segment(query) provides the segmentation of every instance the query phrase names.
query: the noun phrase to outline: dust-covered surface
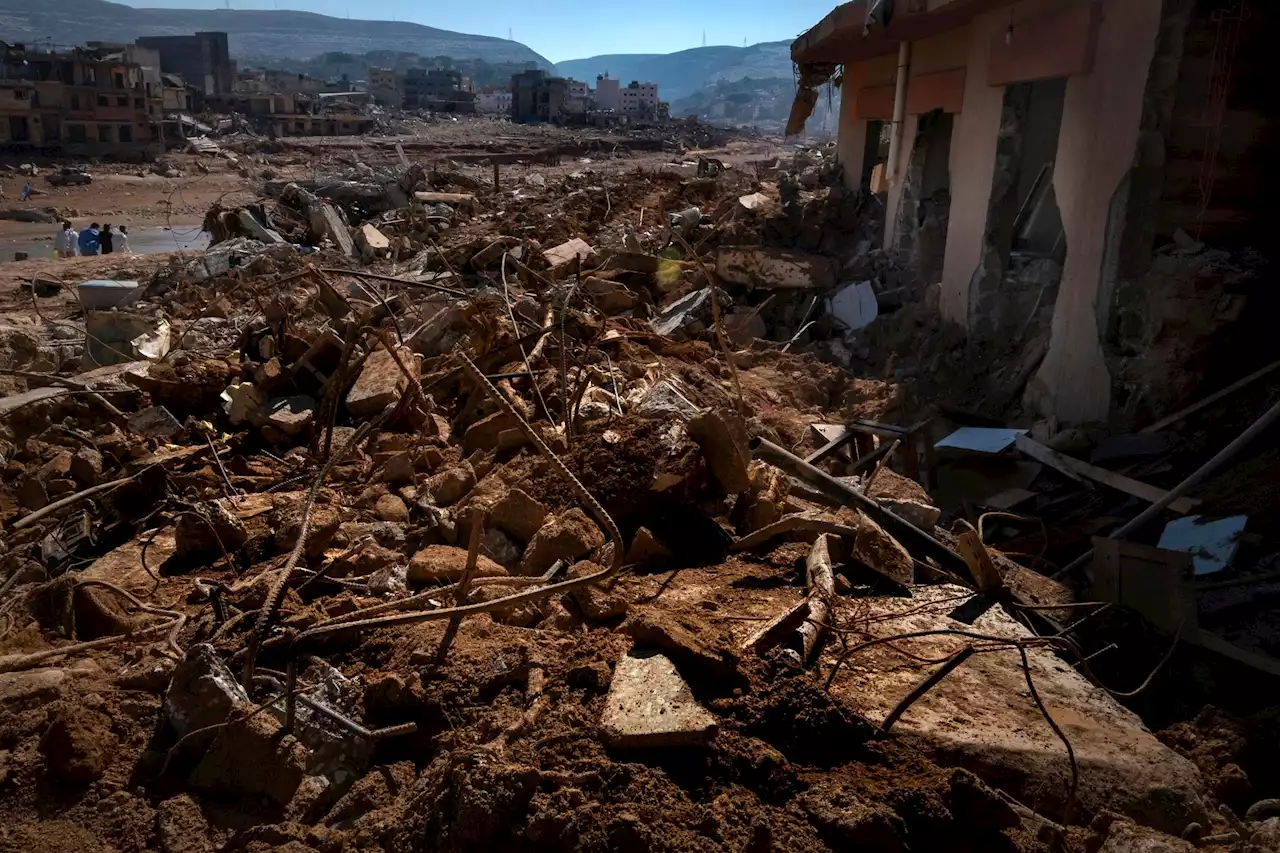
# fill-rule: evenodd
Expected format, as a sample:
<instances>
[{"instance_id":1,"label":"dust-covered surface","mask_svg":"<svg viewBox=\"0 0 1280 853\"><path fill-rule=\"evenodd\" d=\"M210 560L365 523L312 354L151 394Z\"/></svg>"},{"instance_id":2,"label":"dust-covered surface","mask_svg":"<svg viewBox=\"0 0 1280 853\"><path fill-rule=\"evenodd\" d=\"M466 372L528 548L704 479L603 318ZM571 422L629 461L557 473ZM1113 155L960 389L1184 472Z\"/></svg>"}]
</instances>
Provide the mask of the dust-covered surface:
<instances>
[{"instance_id":1,"label":"dust-covered surface","mask_svg":"<svg viewBox=\"0 0 1280 853\"><path fill-rule=\"evenodd\" d=\"M1172 832L1192 813L1204 836L1268 837L1264 800L1280 794L1271 760L1275 715L1191 710L1158 739L1101 686L1145 677L1164 655L1165 640L1097 617L1084 652L1013 623L1041 607L1095 607L1042 574L1057 528L984 532L1044 539L993 557L1009 589L994 613L965 623L953 607L979 604L966 582L864 512L834 505L751 454L755 438L807 455L823 444L812 424L912 424L942 401L981 401L994 385L923 312L924 282L881 253L867 201L839 187L827 148L780 159L775 144L686 124L616 137L529 128L500 144L466 123L435 136L266 145L236 155L245 196L223 193L200 206L214 243L202 254L7 264L0 330L0 849L65 851L768 850L1093 850ZM713 272L717 248L820 255L797 269L838 271L837 284L872 273L902 302L867 334L849 338L821 308L831 282L743 283ZM967 707L969 724L1028 745L1016 780L998 756L974 763L919 733L933 701ZM875 500L912 510L948 549L959 533L897 454L868 491ZM978 660L884 734L884 712L961 646L955 632L992 630L976 641ZM1178 770L1174 784L1111 772L1108 737L1136 737ZM663 702L615 702L632 711L624 747L602 722L611 691L691 704L687 731L644 716ZM85 313L71 284L89 276L138 279L142 290L113 311ZM1137 703L1167 700L1203 660L1178 655ZM1018 649L1029 649L1049 707L1040 711L1018 663ZM1079 739L1079 791L1053 721ZM952 632L938 642L893 642L926 622ZM553 249L573 239L590 249L565 265ZM665 659L650 670L617 666L627 654ZM632 671L663 672L664 685L627 683ZM848 466L838 453L821 464L853 485ZM205 167L232 185L226 157ZM964 353L1000 361L1012 349Z\"/></svg>"}]
</instances>

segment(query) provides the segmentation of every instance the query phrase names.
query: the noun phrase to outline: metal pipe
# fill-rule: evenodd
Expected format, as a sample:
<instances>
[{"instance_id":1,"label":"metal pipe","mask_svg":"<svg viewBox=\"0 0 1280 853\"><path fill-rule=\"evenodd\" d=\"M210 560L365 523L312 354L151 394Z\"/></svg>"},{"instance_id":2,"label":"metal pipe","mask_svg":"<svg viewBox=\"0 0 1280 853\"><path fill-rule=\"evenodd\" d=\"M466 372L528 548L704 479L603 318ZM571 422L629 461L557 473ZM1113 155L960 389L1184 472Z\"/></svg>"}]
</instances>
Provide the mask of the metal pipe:
<instances>
[{"instance_id":1,"label":"metal pipe","mask_svg":"<svg viewBox=\"0 0 1280 853\"><path fill-rule=\"evenodd\" d=\"M920 559L928 557L936 560L941 567L964 578L973 577L967 564L961 556L926 532L880 506L877 502L784 449L762 438L752 438L749 445L754 457L770 463L814 487L824 495L843 506L852 506L863 511L902 544L907 550Z\"/></svg>"},{"instance_id":2,"label":"metal pipe","mask_svg":"<svg viewBox=\"0 0 1280 853\"><path fill-rule=\"evenodd\" d=\"M1138 530L1154 519L1172 503L1213 474L1233 458L1247 445L1280 419L1280 402L1277 402L1247 429L1212 458L1136 517L1110 534L1107 538L1121 539ZM1092 548L1051 577L1057 581L1084 566L1093 556Z\"/></svg>"},{"instance_id":3,"label":"metal pipe","mask_svg":"<svg viewBox=\"0 0 1280 853\"><path fill-rule=\"evenodd\" d=\"M907 92L907 78L909 73L911 53L911 42L904 40L899 43L899 51L895 87L895 94L888 160L885 172L886 182L892 185L897 179L899 157L901 151Z\"/></svg>"}]
</instances>

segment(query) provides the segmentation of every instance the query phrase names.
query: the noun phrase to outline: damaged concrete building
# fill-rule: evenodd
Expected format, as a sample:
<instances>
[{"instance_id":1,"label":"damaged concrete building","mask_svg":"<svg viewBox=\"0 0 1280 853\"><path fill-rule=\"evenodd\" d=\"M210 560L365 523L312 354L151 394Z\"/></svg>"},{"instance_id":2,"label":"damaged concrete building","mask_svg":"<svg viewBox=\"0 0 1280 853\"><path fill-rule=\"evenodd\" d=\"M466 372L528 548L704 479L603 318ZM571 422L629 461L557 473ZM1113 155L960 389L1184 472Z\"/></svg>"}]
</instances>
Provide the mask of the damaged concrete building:
<instances>
[{"instance_id":1,"label":"damaged concrete building","mask_svg":"<svg viewBox=\"0 0 1280 853\"><path fill-rule=\"evenodd\" d=\"M885 249L913 263L935 293L942 318L963 328L970 340L1007 339L1030 328L1042 331L1024 357L1038 362L1023 398L1030 407L1061 422L1132 422L1159 411L1193 388L1223 355L1224 328L1240 322L1246 298L1224 276L1209 277L1184 259L1209 247L1267 249L1262 213L1275 190L1275 89L1264 84L1264 60L1280 20L1271 5L1245 0L859 0L839 6L791 45L802 83L788 131L798 132L817 99L817 85L834 78L843 91L837 151L846 186L882 195Z\"/></svg>"}]
</instances>

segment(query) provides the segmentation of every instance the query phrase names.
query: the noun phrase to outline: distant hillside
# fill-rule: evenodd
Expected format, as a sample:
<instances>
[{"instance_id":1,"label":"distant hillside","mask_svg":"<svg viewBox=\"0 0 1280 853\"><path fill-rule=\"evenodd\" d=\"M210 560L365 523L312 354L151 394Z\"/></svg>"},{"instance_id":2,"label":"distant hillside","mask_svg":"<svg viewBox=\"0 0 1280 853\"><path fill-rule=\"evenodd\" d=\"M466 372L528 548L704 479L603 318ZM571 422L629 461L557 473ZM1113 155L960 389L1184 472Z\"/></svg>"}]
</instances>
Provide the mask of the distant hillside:
<instances>
[{"instance_id":1,"label":"distant hillside","mask_svg":"<svg viewBox=\"0 0 1280 853\"><path fill-rule=\"evenodd\" d=\"M791 78L790 40L762 43L743 48L727 46L700 47L669 54L627 54L605 55L556 63L556 71L561 75L588 82L593 86L597 75L606 73L626 84L633 80L657 83L661 99L671 101L687 97L705 86L721 81L733 81L749 77L757 79Z\"/></svg>"},{"instance_id":2,"label":"distant hillside","mask_svg":"<svg viewBox=\"0 0 1280 853\"><path fill-rule=\"evenodd\" d=\"M22 0L0 0L0 40L33 42L51 37L55 44L75 44L91 40L130 43L139 36L182 34L210 30L227 32L232 56L307 58L329 52L363 53L376 50L404 51L425 56L449 56L461 59L481 59L491 62L532 62L551 70L551 63L523 44L505 39L459 33L410 23L343 19L298 11L138 9L102 0L59 0L45 4Z\"/></svg>"}]
</instances>

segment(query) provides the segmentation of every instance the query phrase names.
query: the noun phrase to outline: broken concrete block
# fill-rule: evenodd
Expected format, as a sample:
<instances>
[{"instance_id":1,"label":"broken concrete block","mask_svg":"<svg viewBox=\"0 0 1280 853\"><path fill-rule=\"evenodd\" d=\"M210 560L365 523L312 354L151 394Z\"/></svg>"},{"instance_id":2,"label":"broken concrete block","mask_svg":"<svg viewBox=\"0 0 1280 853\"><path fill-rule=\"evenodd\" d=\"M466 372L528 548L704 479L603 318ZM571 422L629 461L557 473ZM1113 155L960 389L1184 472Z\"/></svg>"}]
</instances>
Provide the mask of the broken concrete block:
<instances>
[{"instance_id":1,"label":"broken concrete block","mask_svg":"<svg viewBox=\"0 0 1280 853\"><path fill-rule=\"evenodd\" d=\"M202 728L219 724L226 720L237 707L248 704L250 700L246 692L210 645L201 643L190 647L175 671L164 700L164 709L168 719L180 737Z\"/></svg>"},{"instance_id":2,"label":"broken concrete block","mask_svg":"<svg viewBox=\"0 0 1280 853\"><path fill-rule=\"evenodd\" d=\"M138 338L157 333L159 326L168 324L140 314L121 311L85 311L85 328L87 340L85 354L88 361L95 365L112 365L126 363L137 360L138 355L133 342Z\"/></svg>"},{"instance_id":3,"label":"broken concrete block","mask_svg":"<svg viewBox=\"0 0 1280 853\"><path fill-rule=\"evenodd\" d=\"M71 677L66 670L49 668L23 671L0 673L0 711L15 713L47 705L61 698L71 685Z\"/></svg>"},{"instance_id":4,"label":"broken concrete block","mask_svg":"<svg viewBox=\"0 0 1280 853\"><path fill-rule=\"evenodd\" d=\"M643 273L657 273L662 267L663 259L646 253L626 251L628 252L615 252L608 257L607 268L625 270Z\"/></svg>"},{"instance_id":5,"label":"broken concrete block","mask_svg":"<svg viewBox=\"0 0 1280 853\"><path fill-rule=\"evenodd\" d=\"M380 413L385 407L396 403L408 387L408 380L397 364L392 354L381 346L368 357L358 378L348 394L345 405L351 414L360 417L369 417ZM397 349L397 355L411 372L416 367L417 362L410 350L402 347Z\"/></svg>"},{"instance_id":6,"label":"broken concrete block","mask_svg":"<svg viewBox=\"0 0 1280 853\"><path fill-rule=\"evenodd\" d=\"M195 504L194 509L181 515L175 529L176 554L181 558L202 557L221 557L225 553L234 553L248 541L249 535L245 524L228 510L223 500Z\"/></svg>"},{"instance_id":7,"label":"broken concrete block","mask_svg":"<svg viewBox=\"0 0 1280 853\"><path fill-rule=\"evenodd\" d=\"M896 723L893 736L942 756L950 764L964 766L1049 819L1061 819L1071 771L1064 747L1029 696L1019 653L1011 652L974 655L918 700ZM1207 825L1204 783L1196 767L1156 739L1135 715L1047 648L1028 648L1030 672L1040 698L1071 741L1080 770L1077 807L1087 814L1109 809L1165 831L1179 833L1193 820ZM962 628L983 634L1026 640L1034 636L1000 607L989 608L969 627L947 616L958 605L954 597L969 592L962 587L946 584L914 587L912 598L879 597L864 599L868 640L908 633ZM840 668L831 688L832 696L875 725L920 681L914 660L884 646L884 653L860 656L856 666ZM907 651L914 656L938 658L952 654L968 641L940 635L911 640ZM824 654L829 665L840 652L837 647Z\"/></svg>"},{"instance_id":8,"label":"broken concrete block","mask_svg":"<svg viewBox=\"0 0 1280 853\"><path fill-rule=\"evenodd\" d=\"M572 271L575 259L579 259L582 266L593 266L596 260L595 250L588 244L579 238L575 238L546 250L542 253L554 277Z\"/></svg>"},{"instance_id":9,"label":"broken concrete block","mask_svg":"<svg viewBox=\"0 0 1280 853\"><path fill-rule=\"evenodd\" d=\"M245 209L240 209L236 216L243 233L247 236L267 244L279 244L287 242L279 233L265 226L254 217L251 212Z\"/></svg>"},{"instance_id":10,"label":"broken concrete block","mask_svg":"<svg viewBox=\"0 0 1280 853\"><path fill-rule=\"evenodd\" d=\"M213 742L188 779L194 788L223 796L234 797L264 796L280 805L288 804L306 774L307 750L291 734L279 735L278 724L273 718L260 714L219 728Z\"/></svg>"},{"instance_id":11,"label":"broken concrete block","mask_svg":"<svg viewBox=\"0 0 1280 853\"><path fill-rule=\"evenodd\" d=\"M342 254L348 256L356 256L355 245L349 232L338 213L331 205L318 201L310 210L310 223L312 232L319 237L326 237L332 240Z\"/></svg>"},{"instance_id":12,"label":"broken concrete block","mask_svg":"<svg viewBox=\"0 0 1280 853\"><path fill-rule=\"evenodd\" d=\"M521 573L530 576L542 575L559 559L570 563L604 544L604 535L591 519L580 509L574 507L562 514L549 517L530 541L521 563Z\"/></svg>"},{"instance_id":13,"label":"broken concrete block","mask_svg":"<svg viewBox=\"0 0 1280 853\"><path fill-rule=\"evenodd\" d=\"M723 324L726 335L735 346L746 347L750 345L753 340L767 338L768 329L758 310L754 308L736 308L723 317Z\"/></svg>"},{"instance_id":14,"label":"broken concrete block","mask_svg":"<svg viewBox=\"0 0 1280 853\"><path fill-rule=\"evenodd\" d=\"M187 793L164 800L157 808L157 829L161 850L165 853L213 853L216 849L208 823L202 811Z\"/></svg>"},{"instance_id":15,"label":"broken concrete block","mask_svg":"<svg viewBox=\"0 0 1280 853\"><path fill-rule=\"evenodd\" d=\"M610 590L599 584L591 584L570 590L569 596L574 602L585 617L594 621L605 621L625 616L629 607L628 598L616 589ZM567 574L567 578L575 578L600 572L603 567L590 562L581 562L574 565Z\"/></svg>"},{"instance_id":16,"label":"broken concrete block","mask_svg":"<svg viewBox=\"0 0 1280 853\"><path fill-rule=\"evenodd\" d=\"M77 294L82 308L88 311L99 311L132 306L141 298L143 289L137 280L118 281L102 280L89 280L81 283L77 288Z\"/></svg>"},{"instance_id":17,"label":"broken concrete block","mask_svg":"<svg viewBox=\"0 0 1280 853\"><path fill-rule=\"evenodd\" d=\"M464 462L429 478L425 484L425 488L432 498L436 506L445 507L455 504L468 494L475 487L477 480L476 474L470 463Z\"/></svg>"},{"instance_id":18,"label":"broken concrete block","mask_svg":"<svg viewBox=\"0 0 1280 853\"><path fill-rule=\"evenodd\" d=\"M529 542L543 525L547 515L545 507L522 490L517 488L512 488L488 510L491 521L497 528L510 535L518 543L525 544Z\"/></svg>"},{"instance_id":19,"label":"broken concrete block","mask_svg":"<svg viewBox=\"0 0 1280 853\"><path fill-rule=\"evenodd\" d=\"M658 334L679 339L695 336L707 330L713 323L711 292L709 286L694 291L678 299L663 309L659 315L650 321L650 325ZM732 302L726 293L716 289L723 308Z\"/></svg>"},{"instance_id":20,"label":"broken concrete block","mask_svg":"<svg viewBox=\"0 0 1280 853\"><path fill-rule=\"evenodd\" d=\"M444 545L430 545L415 553L409 564L407 580L411 586L420 586L453 582L460 580L463 575L467 560L467 549ZM482 554L478 558L474 577L502 577L508 574L504 568Z\"/></svg>"},{"instance_id":21,"label":"broken concrete block","mask_svg":"<svg viewBox=\"0 0 1280 853\"><path fill-rule=\"evenodd\" d=\"M295 436L309 425L314 417L316 402L312 397L305 395L297 395L272 400L256 414L256 418L261 424L278 430L286 436Z\"/></svg>"},{"instance_id":22,"label":"broken concrete block","mask_svg":"<svg viewBox=\"0 0 1280 853\"><path fill-rule=\"evenodd\" d=\"M631 544L626 552L625 561L627 565L642 565L667 560L673 556L672 552L645 527L639 527L636 532Z\"/></svg>"},{"instance_id":23,"label":"broken concrete block","mask_svg":"<svg viewBox=\"0 0 1280 853\"><path fill-rule=\"evenodd\" d=\"M605 314L613 315L636 308L640 301L640 297L619 282L593 276L583 278L582 289L591 302Z\"/></svg>"},{"instance_id":24,"label":"broken concrete block","mask_svg":"<svg viewBox=\"0 0 1280 853\"><path fill-rule=\"evenodd\" d=\"M167 440L182 431L182 426L165 406L152 406L147 408L140 410L129 417L127 424L130 431L136 434L160 440Z\"/></svg>"},{"instance_id":25,"label":"broken concrete block","mask_svg":"<svg viewBox=\"0 0 1280 853\"><path fill-rule=\"evenodd\" d=\"M478 450L486 451L495 449L498 445L498 439L502 432L516 427L516 420L504 412L500 411L481 419L470 425L464 434L463 443L464 452L468 455Z\"/></svg>"},{"instance_id":26,"label":"broken concrete block","mask_svg":"<svg viewBox=\"0 0 1280 853\"><path fill-rule=\"evenodd\" d=\"M883 507L903 519L923 530L930 531L937 525L941 515L941 510L937 507L930 504L908 499L900 500L894 498L880 501Z\"/></svg>"},{"instance_id":27,"label":"broken concrete block","mask_svg":"<svg viewBox=\"0 0 1280 853\"><path fill-rule=\"evenodd\" d=\"M856 560L872 568L897 582L905 585L913 583L915 574L913 559L901 543L863 513L859 513L855 525L858 531L851 545L851 556Z\"/></svg>"},{"instance_id":28,"label":"broken concrete block","mask_svg":"<svg viewBox=\"0 0 1280 853\"><path fill-rule=\"evenodd\" d=\"M716 410L699 414L688 422L689 435L700 446L708 468L718 481L726 494L733 495L746 491L749 485L748 466L751 460L748 444L749 438L743 418L736 413L728 410Z\"/></svg>"},{"instance_id":29,"label":"broken concrete block","mask_svg":"<svg viewBox=\"0 0 1280 853\"><path fill-rule=\"evenodd\" d=\"M221 394L222 406L234 426L246 422L252 414L266 403L269 398L268 394L251 382L230 384Z\"/></svg>"},{"instance_id":30,"label":"broken concrete block","mask_svg":"<svg viewBox=\"0 0 1280 853\"><path fill-rule=\"evenodd\" d=\"M355 241L361 253L366 260L372 260L385 257L390 249L390 240L375 226L367 222L356 230Z\"/></svg>"},{"instance_id":31,"label":"broken concrete block","mask_svg":"<svg viewBox=\"0 0 1280 853\"><path fill-rule=\"evenodd\" d=\"M674 417L684 421L688 421L699 415L700 409L690 398L694 392L681 382L673 377L665 377L652 385L640 398L631 409L632 413L651 418L665 418Z\"/></svg>"},{"instance_id":32,"label":"broken concrete block","mask_svg":"<svg viewBox=\"0 0 1280 853\"><path fill-rule=\"evenodd\" d=\"M738 197L737 203L744 211L749 212L763 211L770 207L772 203L770 197L761 192L756 192Z\"/></svg>"},{"instance_id":33,"label":"broken concrete block","mask_svg":"<svg viewBox=\"0 0 1280 853\"><path fill-rule=\"evenodd\" d=\"M824 257L793 251L750 246L726 246L719 249L716 261L716 275L721 281L761 289L806 289L825 290L835 286L835 271L831 261Z\"/></svg>"},{"instance_id":34,"label":"broken concrete block","mask_svg":"<svg viewBox=\"0 0 1280 853\"><path fill-rule=\"evenodd\" d=\"M414 193L414 200L424 204L444 204L469 211L474 210L476 206L476 196L472 193L457 193L420 191Z\"/></svg>"},{"instance_id":35,"label":"broken concrete block","mask_svg":"<svg viewBox=\"0 0 1280 853\"><path fill-rule=\"evenodd\" d=\"M619 661L614 671L601 720L604 742L611 747L625 749L705 745L715 738L718 728L717 719L694 700L689 688L669 659L658 653L632 651Z\"/></svg>"}]
</instances>

